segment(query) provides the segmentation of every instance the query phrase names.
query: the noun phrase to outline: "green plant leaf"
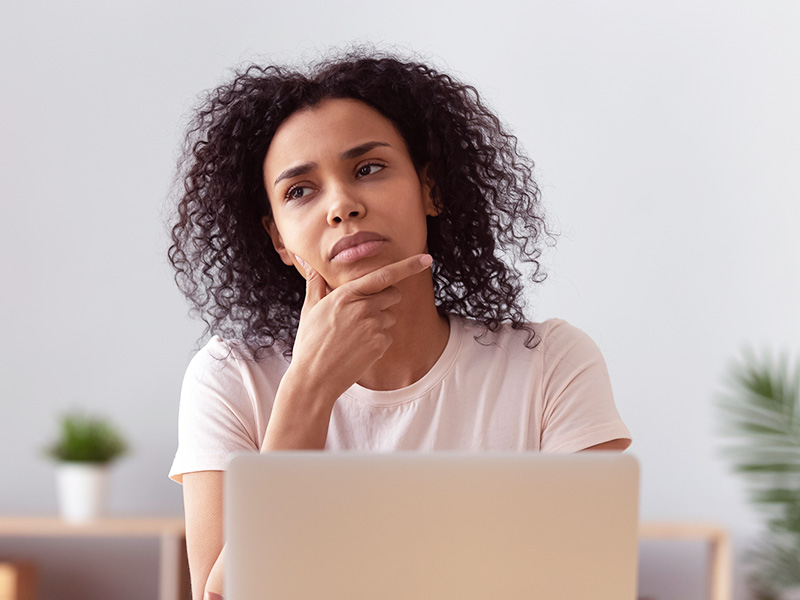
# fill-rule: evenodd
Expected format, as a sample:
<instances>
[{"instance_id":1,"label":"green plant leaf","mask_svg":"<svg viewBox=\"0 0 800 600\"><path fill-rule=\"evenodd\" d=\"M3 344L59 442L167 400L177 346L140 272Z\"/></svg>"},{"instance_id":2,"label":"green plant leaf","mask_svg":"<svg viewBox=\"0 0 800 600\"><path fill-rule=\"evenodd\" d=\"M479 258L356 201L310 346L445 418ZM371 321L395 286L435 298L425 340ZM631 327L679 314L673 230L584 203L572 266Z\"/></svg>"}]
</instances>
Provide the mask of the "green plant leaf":
<instances>
[{"instance_id":1,"label":"green plant leaf","mask_svg":"<svg viewBox=\"0 0 800 600\"><path fill-rule=\"evenodd\" d=\"M46 453L57 460L82 462L107 463L125 454L128 450L127 443L120 433L106 420L98 417L93 417L80 412L73 412L62 416L60 420L59 435L56 441L46 449Z\"/></svg>"},{"instance_id":2,"label":"green plant leaf","mask_svg":"<svg viewBox=\"0 0 800 600\"><path fill-rule=\"evenodd\" d=\"M729 461L734 472L738 473L747 481L749 499L766 518L767 532L751 557L756 566L750 580L752 590L760 600L780 599L782 592L800 584L800 364L792 368L786 355L775 361L770 357L758 358L752 350L745 350L743 358L731 366L725 392L718 397L716 404L720 418L719 431L728 441L721 454Z\"/></svg>"}]
</instances>

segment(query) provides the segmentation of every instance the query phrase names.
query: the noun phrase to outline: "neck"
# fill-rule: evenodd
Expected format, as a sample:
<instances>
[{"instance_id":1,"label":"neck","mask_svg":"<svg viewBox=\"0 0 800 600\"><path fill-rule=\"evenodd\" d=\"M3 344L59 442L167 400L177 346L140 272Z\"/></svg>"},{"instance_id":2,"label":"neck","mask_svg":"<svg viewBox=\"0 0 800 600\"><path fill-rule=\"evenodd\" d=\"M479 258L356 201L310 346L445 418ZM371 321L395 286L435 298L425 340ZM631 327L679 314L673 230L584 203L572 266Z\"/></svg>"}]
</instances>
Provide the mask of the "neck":
<instances>
[{"instance_id":1,"label":"neck","mask_svg":"<svg viewBox=\"0 0 800 600\"><path fill-rule=\"evenodd\" d=\"M422 378L431 369L446 347L449 336L449 323L447 318L439 315L436 309L432 279L429 270L396 284L402 295L402 301L391 309L397 319L395 325L388 331L393 340L386 352L364 375L358 382L361 386L375 390L393 390L408 386Z\"/></svg>"}]
</instances>

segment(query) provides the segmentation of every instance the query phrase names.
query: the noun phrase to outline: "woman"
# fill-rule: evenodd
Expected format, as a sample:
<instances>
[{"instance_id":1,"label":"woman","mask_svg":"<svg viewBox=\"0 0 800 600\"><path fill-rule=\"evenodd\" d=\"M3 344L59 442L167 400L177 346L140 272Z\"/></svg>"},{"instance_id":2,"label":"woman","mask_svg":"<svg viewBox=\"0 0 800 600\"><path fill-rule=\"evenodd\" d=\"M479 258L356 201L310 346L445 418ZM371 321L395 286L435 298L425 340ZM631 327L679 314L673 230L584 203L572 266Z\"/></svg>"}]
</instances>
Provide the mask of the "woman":
<instances>
[{"instance_id":1,"label":"woman","mask_svg":"<svg viewBox=\"0 0 800 600\"><path fill-rule=\"evenodd\" d=\"M192 125L180 170L183 182L170 256L178 283L215 335L193 359L187 371L181 396L179 448L169 476L184 485L188 552L195 599L223 592L222 482L226 459L232 451L293 449L578 451L588 449L626 449L631 439L616 410L605 365L597 347L583 332L560 320L528 324L523 313L521 265L534 283L542 281L538 245L546 232L530 163L474 90L420 63L356 53L318 64L305 74L276 67L251 67L209 94Z\"/></svg>"}]
</instances>

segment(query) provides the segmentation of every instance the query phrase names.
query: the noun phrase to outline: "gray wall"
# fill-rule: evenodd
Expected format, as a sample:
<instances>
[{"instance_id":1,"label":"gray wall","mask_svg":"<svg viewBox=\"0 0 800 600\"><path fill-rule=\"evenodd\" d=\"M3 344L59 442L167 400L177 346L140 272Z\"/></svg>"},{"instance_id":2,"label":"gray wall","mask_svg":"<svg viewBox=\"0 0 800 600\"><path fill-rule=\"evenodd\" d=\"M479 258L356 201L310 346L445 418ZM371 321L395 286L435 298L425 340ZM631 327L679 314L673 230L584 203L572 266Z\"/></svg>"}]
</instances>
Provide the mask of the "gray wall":
<instances>
[{"instance_id":1,"label":"gray wall","mask_svg":"<svg viewBox=\"0 0 800 600\"><path fill-rule=\"evenodd\" d=\"M123 427L136 450L114 468L112 503L114 513L180 514L181 489L165 477L176 445L177 401L181 377L202 327L188 318L165 258L164 202L186 112L199 92L220 82L229 67L248 59L294 60L352 39L411 48L481 89L534 158L545 201L562 238L546 258L552 276L530 295L533 318L563 317L592 334L607 358L620 411L636 438L631 450L643 461L642 517L649 520L712 520L734 532L738 559L737 598L744 599L742 550L751 543L760 523L721 458L712 403L729 361L747 341L761 348L797 349L800 336L800 255L797 163L800 158L800 10L793 0L762 2L514 2L475 3L410 1L393 4L310 0L306 2L33 2L8 4L0 23L0 202L0 257L4 284L0 299L6 343L1 347L0 513L54 513L53 467L39 452L55 431L55 415L75 405L103 411ZM45 567L44 598L153 597L153 544L26 542L3 540L0 555L21 554L39 559ZM657 545L644 554L643 589L658 598L700 598L700 590L677 590L675 579L702 582L702 552Z\"/></svg>"}]
</instances>

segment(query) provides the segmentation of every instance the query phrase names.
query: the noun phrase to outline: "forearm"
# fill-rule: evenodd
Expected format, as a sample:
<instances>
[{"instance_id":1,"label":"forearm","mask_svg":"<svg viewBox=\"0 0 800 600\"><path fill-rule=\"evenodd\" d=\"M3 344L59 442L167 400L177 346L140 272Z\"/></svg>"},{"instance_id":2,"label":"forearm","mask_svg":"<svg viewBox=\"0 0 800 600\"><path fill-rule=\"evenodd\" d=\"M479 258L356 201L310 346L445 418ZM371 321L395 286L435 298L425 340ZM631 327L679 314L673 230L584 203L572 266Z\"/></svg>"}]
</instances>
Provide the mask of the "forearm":
<instances>
[{"instance_id":1,"label":"forearm","mask_svg":"<svg viewBox=\"0 0 800 600\"><path fill-rule=\"evenodd\" d=\"M337 396L326 390L311 379L298 374L290 367L280 384L277 392L261 449L261 453L276 450L309 449L323 450L326 442L330 419Z\"/></svg>"},{"instance_id":2,"label":"forearm","mask_svg":"<svg viewBox=\"0 0 800 600\"><path fill-rule=\"evenodd\" d=\"M203 590L202 596L202 600L220 600L223 596L224 588L224 568L225 546L222 550L210 572ZM198 596L193 594L194 600L201 600Z\"/></svg>"},{"instance_id":3,"label":"forearm","mask_svg":"<svg viewBox=\"0 0 800 600\"><path fill-rule=\"evenodd\" d=\"M277 392L261 449L261 452L298 449L323 449L326 441L330 417L336 398L333 393L324 391L322 386L316 385L311 377L300 376L290 367L280 384ZM224 591L224 566L226 550L224 545L209 574L202 589L193 594L193 600L220 600Z\"/></svg>"}]
</instances>

